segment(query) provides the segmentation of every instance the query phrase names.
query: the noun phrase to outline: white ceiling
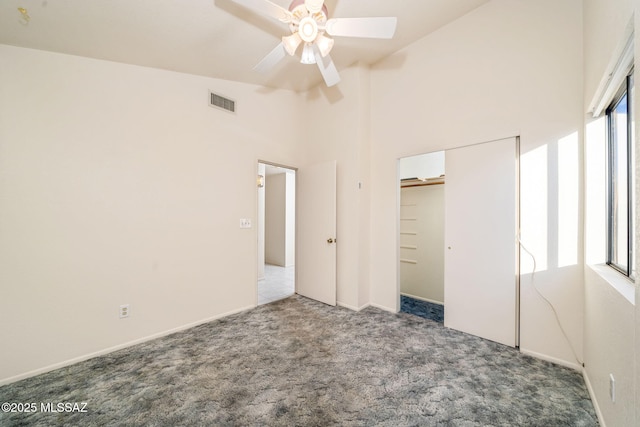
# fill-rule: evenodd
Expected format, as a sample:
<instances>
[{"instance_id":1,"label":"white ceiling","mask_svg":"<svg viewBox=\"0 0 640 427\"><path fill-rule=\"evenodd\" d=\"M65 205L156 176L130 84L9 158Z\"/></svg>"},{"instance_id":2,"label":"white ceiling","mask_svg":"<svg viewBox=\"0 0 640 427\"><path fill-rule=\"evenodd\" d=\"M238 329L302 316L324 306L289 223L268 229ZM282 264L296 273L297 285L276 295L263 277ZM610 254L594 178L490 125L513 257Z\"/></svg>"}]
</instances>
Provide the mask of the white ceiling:
<instances>
[{"instance_id":1,"label":"white ceiling","mask_svg":"<svg viewBox=\"0 0 640 427\"><path fill-rule=\"evenodd\" d=\"M290 33L286 25L265 17L257 15L229 0L1 0L0 5L0 43L120 62L298 91L308 89L323 81L316 65L304 65L289 56L265 76L251 69L280 42L280 37ZM337 37L331 55L339 71L358 61L372 64L471 11L490 0L325 0L330 17L398 16L398 27L394 40L380 40ZM18 7L25 8L30 18L25 25ZM287 9L291 0L271 0Z\"/></svg>"}]
</instances>

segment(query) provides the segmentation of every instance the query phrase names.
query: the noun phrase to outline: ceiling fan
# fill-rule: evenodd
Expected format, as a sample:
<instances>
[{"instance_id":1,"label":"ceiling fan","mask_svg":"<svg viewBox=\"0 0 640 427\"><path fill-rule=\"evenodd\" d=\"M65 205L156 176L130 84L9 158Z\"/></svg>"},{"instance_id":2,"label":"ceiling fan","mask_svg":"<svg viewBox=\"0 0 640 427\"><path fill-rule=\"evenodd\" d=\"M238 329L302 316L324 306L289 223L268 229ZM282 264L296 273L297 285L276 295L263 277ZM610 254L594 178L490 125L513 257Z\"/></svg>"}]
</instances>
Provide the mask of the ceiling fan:
<instances>
[{"instance_id":1,"label":"ceiling fan","mask_svg":"<svg viewBox=\"0 0 640 427\"><path fill-rule=\"evenodd\" d=\"M329 54L335 42L330 36L336 36L370 38L391 39L394 35L397 23L397 17L339 18L328 19L328 10L323 0L293 0L288 9L282 7L267 0L231 0L263 15L274 18L281 22L289 25L291 34L283 37L281 42L253 68L257 71L263 73L267 72L287 55L295 55L298 48L302 44L301 63L306 64L317 64L327 86L332 86L338 83L340 79L338 72Z\"/></svg>"}]
</instances>

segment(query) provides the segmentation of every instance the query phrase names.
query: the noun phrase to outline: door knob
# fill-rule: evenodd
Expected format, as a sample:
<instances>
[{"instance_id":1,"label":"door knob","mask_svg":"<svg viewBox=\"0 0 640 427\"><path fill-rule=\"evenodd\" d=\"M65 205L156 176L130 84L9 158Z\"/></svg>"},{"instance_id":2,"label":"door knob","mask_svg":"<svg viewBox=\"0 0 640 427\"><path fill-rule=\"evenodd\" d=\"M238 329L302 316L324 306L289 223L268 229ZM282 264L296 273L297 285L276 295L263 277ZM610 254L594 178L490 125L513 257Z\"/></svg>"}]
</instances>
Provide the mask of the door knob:
<instances>
[{"instance_id":1,"label":"door knob","mask_svg":"<svg viewBox=\"0 0 640 427\"><path fill-rule=\"evenodd\" d=\"M331 238L330 237L327 241L327 243L331 244L335 242L335 240Z\"/></svg>"}]
</instances>

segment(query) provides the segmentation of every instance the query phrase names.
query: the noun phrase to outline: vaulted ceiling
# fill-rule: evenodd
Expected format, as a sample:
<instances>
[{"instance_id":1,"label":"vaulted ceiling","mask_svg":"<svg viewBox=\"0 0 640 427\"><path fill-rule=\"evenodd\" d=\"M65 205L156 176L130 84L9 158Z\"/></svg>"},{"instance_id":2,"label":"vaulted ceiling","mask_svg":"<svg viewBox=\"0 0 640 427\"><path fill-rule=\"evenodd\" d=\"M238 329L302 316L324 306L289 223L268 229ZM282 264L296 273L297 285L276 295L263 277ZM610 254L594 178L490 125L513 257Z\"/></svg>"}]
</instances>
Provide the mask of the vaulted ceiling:
<instances>
[{"instance_id":1,"label":"vaulted ceiling","mask_svg":"<svg viewBox=\"0 0 640 427\"><path fill-rule=\"evenodd\" d=\"M0 44L4 44L82 56L255 84L270 87L302 91L323 82L317 66L299 64L299 58L288 57L267 74L256 73L252 68L279 43L282 36L290 34L286 24L256 14L230 0L3 0L0 4ZM325 0L330 17L357 17L396 16L399 24L393 40L384 40L337 37L331 54L338 71L358 61L372 64L447 24L490 0ZM277 4L288 9L290 0L271 0Z\"/></svg>"}]
</instances>

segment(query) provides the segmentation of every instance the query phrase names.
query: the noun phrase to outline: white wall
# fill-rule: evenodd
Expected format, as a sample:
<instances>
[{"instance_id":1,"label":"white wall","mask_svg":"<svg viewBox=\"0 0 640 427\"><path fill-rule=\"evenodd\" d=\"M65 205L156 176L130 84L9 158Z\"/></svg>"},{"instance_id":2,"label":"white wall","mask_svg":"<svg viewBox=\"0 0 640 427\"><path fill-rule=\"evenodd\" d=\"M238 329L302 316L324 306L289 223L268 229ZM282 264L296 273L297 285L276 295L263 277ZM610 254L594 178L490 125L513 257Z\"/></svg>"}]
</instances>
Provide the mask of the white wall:
<instances>
[{"instance_id":1,"label":"white wall","mask_svg":"<svg viewBox=\"0 0 640 427\"><path fill-rule=\"evenodd\" d=\"M638 395L639 373L634 374L634 366L640 366L640 343L637 339L639 315L636 292L638 288L628 283L605 264L606 224L605 182L606 140L606 128L603 119L596 120L587 114L585 136L585 243L588 256L585 268L585 347L584 351L585 375L595 398L594 402L604 423L610 426L638 425L640 421L640 395ZM584 50L585 54L584 111L586 112L607 69L618 49L624 42L624 32L634 13L639 13L638 4L632 0L585 0L584 5ZM612 373L616 380L616 403L612 402L609 396L609 377ZM635 40L636 58L640 57L640 29L636 20ZM640 105L636 99L636 112Z\"/></svg>"},{"instance_id":2,"label":"white wall","mask_svg":"<svg viewBox=\"0 0 640 427\"><path fill-rule=\"evenodd\" d=\"M286 173L285 206L285 266L289 267L295 265L295 231L296 227L295 222L295 192L296 194L295 185L295 173Z\"/></svg>"},{"instance_id":3,"label":"white wall","mask_svg":"<svg viewBox=\"0 0 640 427\"><path fill-rule=\"evenodd\" d=\"M291 173L280 173L267 175L265 189L265 261L269 264L285 267L293 266L295 262L295 175Z\"/></svg>"},{"instance_id":4,"label":"white wall","mask_svg":"<svg viewBox=\"0 0 640 427\"><path fill-rule=\"evenodd\" d=\"M398 309L398 259L397 246L398 208L398 158L518 135L521 139L522 210L521 214L522 238L536 255L540 270L532 277L532 261L523 254L521 350L572 366L579 366L570 346L562 334L550 309L532 287L532 282L554 303L573 345L581 358L583 282L580 201L581 194L580 177L582 110L582 2L578 0L529 2L508 0L493 0L458 20L422 39L374 66L371 75L371 164L375 166L371 184L371 299L373 304L393 311ZM568 235L559 239L560 224ZM560 203L562 194L571 204ZM399 99L403 108L397 108Z\"/></svg>"},{"instance_id":5,"label":"white wall","mask_svg":"<svg viewBox=\"0 0 640 427\"><path fill-rule=\"evenodd\" d=\"M284 115L299 124L301 96L289 91L270 91L266 94L256 86L70 56L0 45L0 284L0 323L8 327L0 328L0 383L157 334L256 305L256 229L240 230L239 218L256 218L256 164L259 157L294 165L299 163L298 128L273 127ZM239 113L234 115L207 106L209 88L236 99ZM128 319L118 319L118 306L129 303L132 313Z\"/></svg>"},{"instance_id":6,"label":"white wall","mask_svg":"<svg viewBox=\"0 0 640 427\"><path fill-rule=\"evenodd\" d=\"M266 179L265 190L265 263L285 267L286 265L286 217L285 213L286 205L286 174L284 173L266 175Z\"/></svg>"}]
</instances>

